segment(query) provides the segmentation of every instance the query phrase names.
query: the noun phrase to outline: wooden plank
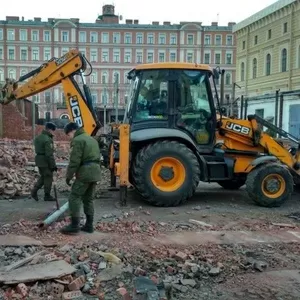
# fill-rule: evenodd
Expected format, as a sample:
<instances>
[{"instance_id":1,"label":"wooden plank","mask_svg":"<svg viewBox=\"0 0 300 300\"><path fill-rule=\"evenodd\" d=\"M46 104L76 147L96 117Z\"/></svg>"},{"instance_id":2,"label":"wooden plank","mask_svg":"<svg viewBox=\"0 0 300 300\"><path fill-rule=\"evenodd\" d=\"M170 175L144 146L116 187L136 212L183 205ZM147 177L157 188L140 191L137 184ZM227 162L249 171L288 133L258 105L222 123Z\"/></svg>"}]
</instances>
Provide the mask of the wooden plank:
<instances>
[{"instance_id":1,"label":"wooden plank","mask_svg":"<svg viewBox=\"0 0 300 300\"><path fill-rule=\"evenodd\" d=\"M41 246L44 244L40 241L32 238L31 237L8 234L9 235L4 235L0 236L0 246Z\"/></svg>"},{"instance_id":2,"label":"wooden plank","mask_svg":"<svg viewBox=\"0 0 300 300\"><path fill-rule=\"evenodd\" d=\"M67 275L74 273L76 270L75 268L63 260L58 261L54 261L36 265L31 265L7 272L0 272L0 282L6 284L16 284L20 283L33 282L41 280L46 280L58 278Z\"/></svg>"}]
</instances>

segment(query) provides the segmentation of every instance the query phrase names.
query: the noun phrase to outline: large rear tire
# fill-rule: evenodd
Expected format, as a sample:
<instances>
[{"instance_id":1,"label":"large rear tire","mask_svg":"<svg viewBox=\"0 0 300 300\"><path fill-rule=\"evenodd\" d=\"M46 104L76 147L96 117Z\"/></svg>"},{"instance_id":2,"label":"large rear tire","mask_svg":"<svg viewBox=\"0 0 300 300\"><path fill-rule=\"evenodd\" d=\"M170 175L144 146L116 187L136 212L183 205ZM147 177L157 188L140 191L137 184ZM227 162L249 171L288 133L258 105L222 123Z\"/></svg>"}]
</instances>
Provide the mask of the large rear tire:
<instances>
[{"instance_id":1,"label":"large rear tire","mask_svg":"<svg viewBox=\"0 0 300 300\"><path fill-rule=\"evenodd\" d=\"M279 207L292 196L293 188L294 183L293 178L289 171L284 167L278 164L265 164L254 169L248 174L246 182L246 189L250 198L257 204L261 206L268 207Z\"/></svg>"},{"instance_id":2,"label":"large rear tire","mask_svg":"<svg viewBox=\"0 0 300 300\"><path fill-rule=\"evenodd\" d=\"M150 144L140 150L137 154L134 161L132 173L136 188L146 201L155 206L168 207L177 206L183 203L191 197L195 192L200 180L200 169L198 160L194 153L185 145L176 141L165 140Z\"/></svg>"},{"instance_id":3,"label":"large rear tire","mask_svg":"<svg viewBox=\"0 0 300 300\"><path fill-rule=\"evenodd\" d=\"M240 179L241 178L237 179L228 180L220 181L216 182L222 187L227 190L237 190L244 185L245 185L246 180L244 179Z\"/></svg>"}]
</instances>

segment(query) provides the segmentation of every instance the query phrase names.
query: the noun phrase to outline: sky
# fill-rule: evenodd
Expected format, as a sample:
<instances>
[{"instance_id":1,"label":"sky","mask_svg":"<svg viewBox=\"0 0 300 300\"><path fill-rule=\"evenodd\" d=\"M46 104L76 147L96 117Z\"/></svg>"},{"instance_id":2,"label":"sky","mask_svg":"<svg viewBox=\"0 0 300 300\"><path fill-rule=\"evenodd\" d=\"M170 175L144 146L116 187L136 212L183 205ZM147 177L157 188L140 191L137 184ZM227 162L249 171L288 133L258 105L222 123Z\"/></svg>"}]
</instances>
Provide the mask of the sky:
<instances>
[{"instance_id":1,"label":"sky","mask_svg":"<svg viewBox=\"0 0 300 300\"><path fill-rule=\"evenodd\" d=\"M11 3L8 1L2 1L0 12L0 19L4 21L6 16L16 16L23 17L27 20L36 17L41 17L44 21L48 18L80 18L80 22L94 22L102 10L102 5L107 4L115 4L115 13L123 17L122 24L127 19L139 19L139 24L149 24L153 21L169 21L173 23L178 23L181 21L193 21L202 22L203 25L210 25L211 22L219 22L220 25L227 25L228 22L239 22L277 1L271 0L234 0L186 0L182 1L170 0L102 0L92 0L78 1L76 5L76 0L53 0L49 1L31 0L15 0Z\"/></svg>"}]
</instances>

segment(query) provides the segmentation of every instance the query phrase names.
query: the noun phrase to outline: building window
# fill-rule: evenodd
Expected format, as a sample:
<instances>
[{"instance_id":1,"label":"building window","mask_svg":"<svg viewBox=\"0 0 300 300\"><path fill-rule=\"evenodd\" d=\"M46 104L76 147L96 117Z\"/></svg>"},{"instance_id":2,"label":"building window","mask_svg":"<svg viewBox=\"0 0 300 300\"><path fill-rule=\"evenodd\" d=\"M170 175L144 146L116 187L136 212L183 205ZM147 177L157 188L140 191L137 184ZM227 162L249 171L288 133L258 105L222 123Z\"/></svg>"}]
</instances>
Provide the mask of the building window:
<instances>
[{"instance_id":1,"label":"building window","mask_svg":"<svg viewBox=\"0 0 300 300\"><path fill-rule=\"evenodd\" d=\"M211 43L211 35L205 35L204 45L205 44L206 45L210 45Z\"/></svg>"},{"instance_id":2,"label":"building window","mask_svg":"<svg viewBox=\"0 0 300 300\"><path fill-rule=\"evenodd\" d=\"M227 35L226 38L226 45L228 46L232 46L233 44L233 36L231 35Z\"/></svg>"},{"instance_id":3,"label":"building window","mask_svg":"<svg viewBox=\"0 0 300 300\"><path fill-rule=\"evenodd\" d=\"M39 41L39 32L37 30L33 30L31 33L31 40L34 41Z\"/></svg>"},{"instance_id":4,"label":"building window","mask_svg":"<svg viewBox=\"0 0 300 300\"><path fill-rule=\"evenodd\" d=\"M51 57L51 50L49 49L44 49L44 60L49 61Z\"/></svg>"},{"instance_id":5,"label":"building window","mask_svg":"<svg viewBox=\"0 0 300 300\"><path fill-rule=\"evenodd\" d=\"M3 70L0 70L0 82L4 82L4 74Z\"/></svg>"},{"instance_id":6,"label":"building window","mask_svg":"<svg viewBox=\"0 0 300 300\"><path fill-rule=\"evenodd\" d=\"M272 35L272 30L270 28L268 31L268 39L271 39Z\"/></svg>"},{"instance_id":7,"label":"building window","mask_svg":"<svg viewBox=\"0 0 300 300\"><path fill-rule=\"evenodd\" d=\"M154 59L154 54L152 53L148 53L147 56L147 63L153 63Z\"/></svg>"},{"instance_id":8,"label":"building window","mask_svg":"<svg viewBox=\"0 0 300 300\"><path fill-rule=\"evenodd\" d=\"M91 32L90 38L90 42L93 43L97 43L98 41L98 34L95 32Z\"/></svg>"},{"instance_id":9,"label":"building window","mask_svg":"<svg viewBox=\"0 0 300 300\"><path fill-rule=\"evenodd\" d=\"M187 36L187 41L188 45L194 45L194 35L190 34Z\"/></svg>"},{"instance_id":10,"label":"building window","mask_svg":"<svg viewBox=\"0 0 300 300\"><path fill-rule=\"evenodd\" d=\"M20 76L24 76L29 72L25 69L22 69L20 73Z\"/></svg>"},{"instance_id":11,"label":"building window","mask_svg":"<svg viewBox=\"0 0 300 300\"><path fill-rule=\"evenodd\" d=\"M257 45L258 43L258 38L257 34L254 38L254 45Z\"/></svg>"},{"instance_id":12,"label":"building window","mask_svg":"<svg viewBox=\"0 0 300 300\"><path fill-rule=\"evenodd\" d=\"M21 49L21 59L22 61L26 61L28 58L28 53L27 49Z\"/></svg>"},{"instance_id":13,"label":"building window","mask_svg":"<svg viewBox=\"0 0 300 300\"><path fill-rule=\"evenodd\" d=\"M165 62L165 53L161 52L159 54L159 62Z\"/></svg>"},{"instance_id":14,"label":"building window","mask_svg":"<svg viewBox=\"0 0 300 300\"><path fill-rule=\"evenodd\" d=\"M176 53L170 53L170 62L176 62Z\"/></svg>"},{"instance_id":15,"label":"building window","mask_svg":"<svg viewBox=\"0 0 300 300\"><path fill-rule=\"evenodd\" d=\"M136 37L136 43L138 44L142 44L143 42L143 34L142 33L138 33Z\"/></svg>"},{"instance_id":16,"label":"building window","mask_svg":"<svg viewBox=\"0 0 300 300\"><path fill-rule=\"evenodd\" d=\"M97 50L91 50L91 61L93 62L97 62L98 60L98 55Z\"/></svg>"},{"instance_id":17,"label":"building window","mask_svg":"<svg viewBox=\"0 0 300 300\"><path fill-rule=\"evenodd\" d=\"M266 59L266 74L267 76L271 74L271 55L269 54L267 54Z\"/></svg>"},{"instance_id":18,"label":"building window","mask_svg":"<svg viewBox=\"0 0 300 300\"><path fill-rule=\"evenodd\" d=\"M193 63L194 59L194 57L193 53L187 53L187 62L189 63Z\"/></svg>"},{"instance_id":19,"label":"building window","mask_svg":"<svg viewBox=\"0 0 300 300\"><path fill-rule=\"evenodd\" d=\"M216 53L215 56L215 64L221 64L221 54L220 53Z\"/></svg>"},{"instance_id":20,"label":"building window","mask_svg":"<svg viewBox=\"0 0 300 300\"><path fill-rule=\"evenodd\" d=\"M108 33L102 33L102 43L109 43L109 37Z\"/></svg>"},{"instance_id":21,"label":"building window","mask_svg":"<svg viewBox=\"0 0 300 300\"><path fill-rule=\"evenodd\" d=\"M206 64L210 64L210 53L205 53L204 56L204 63Z\"/></svg>"},{"instance_id":22,"label":"building window","mask_svg":"<svg viewBox=\"0 0 300 300\"><path fill-rule=\"evenodd\" d=\"M45 93L45 102L46 104L50 104L51 102L51 92L47 91Z\"/></svg>"},{"instance_id":23,"label":"building window","mask_svg":"<svg viewBox=\"0 0 300 300\"><path fill-rule=\"evenodd\" d=\"M159 44L164 44L162 45L166 44L166 35L164 34L159 34Z\"/></svg>"},{"instance_id":24,"label":"building window","mask_svg":"<svg viewBox=\"0 0 300 300\"><path fill-rule=\"evenodd\" d=\"M255 115L259 116L260 118L264 118L264 109L255 109Z\"/></svg>"},{"instance_id":25,"label":"building window","mask_svg":"<svg viewBox=\"0 0 300 300\"><path fill-rule=\"evenodd\" d=\"M44 41L48 42L52 40L51 39L50 31L44 31Z\"/></svg>"},{"instance_id":26,"label":"building window","mask_svg":"<svg viewBox=\"0 0 300 300\"><path fill-rule=\"evenodd\" d=\"M95 107L97 106L97 101L98 103L97 99L97 97L98 99L97 94L93 93L92 95L91 93L92 102L92 106Z\"/></svg>"},{"instance_id":27,"label":"building window","mask_svg":"<svg viewBox=\"0 0 300 300\"><path fill-rule=\"evenodd\" d=\"M131 44L132 42L132 34L130 33L126 33L125 36L125 44Z\"/></svg>"},{"instance_id":28,"label":"building window","mask_svg":"<svg viewBox=\"0 0 300 300\"><path fill-rule=\"evenodd\" d=\"M103 72L102 75L102 84L107 84L108 82L108 73L107 72Z\"/></svg>"},{"instance_id":29,"label":"building window","mask_svg":"<svg viewBox=\"0 0 300 300\"><path fill-rule=\"evenodd\" d=\"M68 53L69 49L67 48L63 48L61 51L61 56L63 56Z\"/></svg>"},{"instance_id":30,"label":"building window","mask_svg":"<svg viewBox=\"0 0 300 300\"><path fill-rule=\"evenodd\" d=\"M253 60L253 64L252 69L253 67L252 72L252 76L254 80L257 76L257 60L255 57Z\"/></svg>"},{"instance_id":31,"label":"building window","mask_svg":"<svg viewBox=\"0 0 300 300\"><path fill-rule=\"evenodd\" d=\"M148 34L147 37L147 43L150 44L154 44L154 35L152 34Z\"/></svg>"},{"instance_id":32,"label":"building window","mask_svg":"<svg viewBox=\"0 0 300 300\"><path fill-rule=\"evenodd\" d=\"M231 74L229 73L227 73L225 79L225 83L226 85L230 85L231 83Z\"/></svg>"},{"instance_id":33,"label":"building window","mask_svg":"<svg viewBox=\"0 0 300 300\"><path fill-rule=\"evenodd\" d=\"M287 33L288 29L288 24L286 21L283 25L283 33Z\"/></svg>"},{"instance_id":34,"label":"building window","mask_svg":"<svg viewBox=\"0 0 300 300\"><path fill-rule=\"evenodd\" d=\"M231 65L232 63L232 54L231 53L227 53L226 56L226 64L227 64Z\"/></svg>"},{"instance_id":35,"label":"building window","mask_svg":"<svg viewBox=\"0 0 300 300\"><path fill-rule=\"evenodd\" d=\"M66 31L62 31L62 42L69 42L69 32Z\"/></svg>"},{"instance_id":36,"label":"building window","mask_svg":"<svg viewBox=\"0 0 300 300\"><path fill-rule=\"evenodd\" d=\"M105 50L102 50L102 62L108 62L109 60L109 52Z\"/></svg>"},{"instance_id":37,"label":"building window","mask_svg":"<svg viewBox=\"0 0 300 300\"><path fill-rule=\"evenodd\" d=\"M97 82L97 74L94 72L92 73L90 79L91 77L91 84L96 84Z\"/></svg>"},{"instance_id":38,"label":"building window","mask_svg":"<svg viewBox=\"0 0 300 300\"><path fill-rule=\"evenodd\" d=\"M115 44L119 44L120 42L120 33L116 32L114 33L113 34L113 43Z\"/></svg>"},{"instance_id":39,"label":"building window","mask_svg":"<svg viewBox=\"0 0 300 300\"><path fill-rule=\"evenodd\" d=\"M15 40L15 31L13 29L9 29L7 32L7 40L11 41Z\"/></svg>"},{"instance_id":40,"label":"building window","mask_svg":"<svg viewBox=\"0 0 300 300\"><path fill-rule=\"evenodd\" d=\"M113 55L114 63L119 63L120 61L120 51L116 50L113 52Z\"/></svg>"},{"instance_id":41,"label":"building window","mask_svg":"<svg viewBox=\"0 0 300 300\"><path fill-rule=\"evenodd\" d=\"M13 49L9 49L8 52L9 60L15 60L15 50Z\"/></svg>"},{"instance_id":42,"label":"building window","mask_svg":"<svg viewBox=\"0 0 300 300\"><path fill-rule=\"evenodd\" d=\"M281 55L281 70L282 72L286 72L287 70L287 50L285 47L283 50L282 48Z\"/></svg>"},{"instance_id":43,"label":"building window","mask_svg":"<svg viewBox=\"0 0 300 300\"><path fill-rule=\"evenodd\" d=\"M143 61L143 52L142 51L138 51L136 54L136 62L138 63L142 63Z\"/></svg>"},{"instance_id":44,"label":"building window","mask_svg":"<svg viewBox=\"0 0 300 300\"><path fill-rule=\"evenodd\" d=\"M221 35L216 35L215 38L215 44L219 46L222 44L222 39Z\"/></svg>"},{"instance_id":45,"label":"building window","mask_svg":"<svg viewBox=\"0 0 300 300\"><path fill-rule=\"evenodd\" d=\"M170 44L172 45L176 45L177 43L177 36L173 34L172 34L170 38Z\"/></svg>"},{"instance_id":46,"label":"building window","mask_svg":"<svg viewBox=\"0 0 300 300\"><path fill-rule=\"evenodd\" d=\"M79 32L79 42L82 43L86 43L86 32Z\"/></svg>"},{"instance_id":47,"label":"building window","mask_svg":"<svg viewBox=\"0 0 300 300\"><path fill-rule=\"evenodd\" d=\"M241 74L240 78L241 76L241 81L244 81L245 79L245 64L243 61L241 64L241 71L240 76Z\"/></svg>"},{"instance_id":48,"label":"building window","mask_svg":"<svg viewBox=\"0 0 300 300\"><path fill-rule=\"evenodd\" d=\"M125 63L131 63L131 52L129 51L125 51L125 55L124 60Z\"/></svg>"},{"instance_id":49,"label":"building window","mask_svg":"<svg viewBox=\"0 0 300 300\"><path fill-rule=\"evenodd\" d=\"M8 73L8 77L11 79L16 79L16 71L14 69L10 69Z\"/></svg>"},{"instance_id":50,"label":"building window","mask_svg":"<svg viewBox=\"0 0 300 300\"><path fill-rule=\"evenodd\" d=\"M0 40L3 40L3 29L0 29Z\"/></svg>"},{"instance_id":51,"label":"building window","mask_svg":"<svg viewBox=\"0 0 300 300\"><path fill-rule=\"evenodd\" d=\"M3 48L0 48L0 60L3 60Z\"/></svg>"},{"instance_id":52,"label":"building window","mask_svg":"<svg viewBox=\"0 0 300 300\"><path fill-rule=\"evenodd\" d=\"M20 33L20 41L27 41L27 30L22 29L19 33Z\"/></svg>"},{"instance_id":53,"label":"building window","mask_svg":"<svg viewBox=\"0 0 300 300\"><path fill-rule=\"evenodd\" d=\"M32 52L32 60L36 61L39 60L39 50L37 49L33 49Z\"/></svg>"},{"instance_id":54,"label":"building window","mask_svg":"<svg viewBox=\"0 0 300 300\"><path fill-rule=\"evenodd\" d=\"M246 46L246 41L243 41L242 44L242 49L245 50Z\"/></svg>"}]
</instances>

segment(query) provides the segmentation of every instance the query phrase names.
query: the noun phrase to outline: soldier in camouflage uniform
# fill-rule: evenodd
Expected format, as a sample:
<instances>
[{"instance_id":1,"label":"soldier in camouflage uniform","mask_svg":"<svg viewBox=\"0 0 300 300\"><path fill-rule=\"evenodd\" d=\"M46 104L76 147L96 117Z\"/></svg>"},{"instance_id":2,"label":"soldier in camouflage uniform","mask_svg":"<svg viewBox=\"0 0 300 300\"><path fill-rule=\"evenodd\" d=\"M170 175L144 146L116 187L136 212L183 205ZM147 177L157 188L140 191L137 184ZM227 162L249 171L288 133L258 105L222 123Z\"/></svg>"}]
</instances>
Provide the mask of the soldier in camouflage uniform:
<instances>
[{"instance_id":1,"label":"soldier in camouflage uniform","mask_svg":"<svg viewBox=\"0 0 300 300\"><path fill-rule=\"evenodd\" d=\"M34 143L36 156L35 157L35 163L39 170L40 176L31 193L32 198L38 201L38 197L37 193L39 189L41 189L44 185L44 201L55 201L55 199L50 195L53 181L53 172L58 170L55 162L54 153L53 135L56 129L56 125L49 122L45 124L45 128L40 135L35 138Z\"/></svg>"},{"instance_id":2,"label":"soldier in camouflage uniform","mask_svg":"<svg viewBox=\"0 0 300 300\"><path fill-rule=\"evenodd\" d=\"M101 176L100 161L100 151L98 143L94 138L86 134L83 128L78 128L77 123L71 122L65 126L65 133L72 138L71 145L71 151L69 163L66 176L66 183L70 186L70 181L73 179L74 175L76 179L72 185L71 192L69 199L69 207L71 218L71 224L61 229L62 234L72 234L77 233L81 230L89 233L93 232L94 207L93 198L97 182L100 181ZM81 228L79 227L80 223L80 209L83 201L83 206L86 217L86 224Z\"/></svg>"}]
</instances>

